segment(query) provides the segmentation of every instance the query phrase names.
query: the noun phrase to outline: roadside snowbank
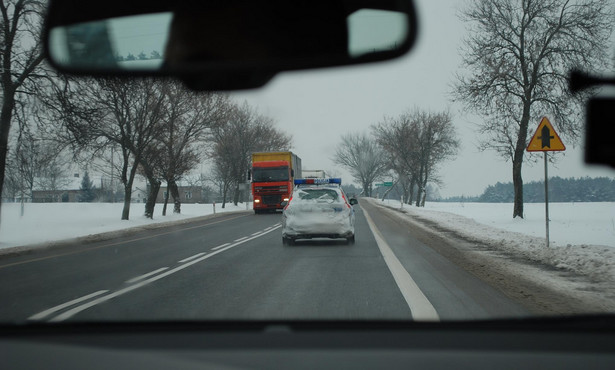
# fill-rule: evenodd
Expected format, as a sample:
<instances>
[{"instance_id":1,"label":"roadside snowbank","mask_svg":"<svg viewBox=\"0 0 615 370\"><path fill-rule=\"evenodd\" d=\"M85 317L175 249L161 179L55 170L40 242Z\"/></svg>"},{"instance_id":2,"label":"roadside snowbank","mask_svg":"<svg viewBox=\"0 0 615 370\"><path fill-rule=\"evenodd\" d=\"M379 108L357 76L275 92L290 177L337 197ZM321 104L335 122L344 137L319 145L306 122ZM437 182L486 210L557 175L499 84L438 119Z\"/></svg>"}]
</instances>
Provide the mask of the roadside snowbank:
<instances>
[{"instance_id":1,"label":"roadside snowbank","mask_svg":"<svg viewBox=\"0 0 615 370\"><path fill-rule=\"evenodd\" d=\"M154 219L148 219L143 216L144 204L132 203L129 220L121 220L123 204L119 203L29 203L25 204L23 217L21 215L21 205L17 203L4 203L2 207L0 230L0 249L18 246L23 246L80 237L165 222L177 221L214 214L214 206L210 204L182 204L182 214L173 214L171 203L167 210L167 216L162 216L162 205L156 205ZM215 213L224 212L246 210L246 203L239 203L237 207L230 203L223 210L220 204L215 204Z\"/></svg>"},{"instance_id":2,"label":"roadside snowbank","mask_svg":"<svg viewBox=\"0 0 615 370\"><path fill-rule=\"evenodd\" d=\"M400 207L400 201L370 201L401 211L410 219L429 222L451 231L468 241L489 246L491 248L557 268L573 271L600 281L615 281L615 203L554 203L549 205L550 221L550 247L546 248L544 208L544 204L524 204L525 219L511 219L512 204L474 203L427 203L425 209L406 205Z\"/></svg>"}]
</instances>

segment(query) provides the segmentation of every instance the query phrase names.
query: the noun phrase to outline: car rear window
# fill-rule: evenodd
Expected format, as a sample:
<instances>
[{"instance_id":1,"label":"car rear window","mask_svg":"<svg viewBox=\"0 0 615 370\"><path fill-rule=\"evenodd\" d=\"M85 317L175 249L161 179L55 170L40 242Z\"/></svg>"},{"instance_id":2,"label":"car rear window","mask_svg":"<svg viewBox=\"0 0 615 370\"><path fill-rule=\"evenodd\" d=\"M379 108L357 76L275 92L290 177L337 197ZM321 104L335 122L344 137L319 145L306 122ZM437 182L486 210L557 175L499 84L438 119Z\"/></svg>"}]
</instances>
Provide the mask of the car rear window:
<instances>
[{"instance_id":1,"label":"car rear window","mask_svg":"<svg viewBox=\"0 0 615 370\"><path fill-rule=\"evenodd\" d=\"M339 200L339 196L338 192L332 189L300 189L297 195L301 200L329 201L335 201Z\"/></svg>"}]
</instances>

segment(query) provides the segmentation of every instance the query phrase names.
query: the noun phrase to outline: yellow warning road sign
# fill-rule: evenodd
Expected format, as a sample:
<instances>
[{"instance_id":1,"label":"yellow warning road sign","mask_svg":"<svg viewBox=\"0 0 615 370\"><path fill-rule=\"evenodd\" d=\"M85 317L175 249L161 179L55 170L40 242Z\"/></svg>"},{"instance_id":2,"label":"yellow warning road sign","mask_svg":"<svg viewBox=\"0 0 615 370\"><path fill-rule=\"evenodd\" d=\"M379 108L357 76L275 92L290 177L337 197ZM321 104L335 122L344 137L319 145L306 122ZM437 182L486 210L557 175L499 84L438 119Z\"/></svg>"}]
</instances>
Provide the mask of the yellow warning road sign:
<instances>
[{"instance_id":1,"label":"yellow warning road sign","mask_svg":"<svg viewBox=\"0 0 615 370\"><path fill-rule=\"evenodd\" d=\"M554 129L549 120L545 117L543 117L537 129L529 143L526 149L529 152L563 151L566 149L565 146Z\"/></svg>"}]
</instances>

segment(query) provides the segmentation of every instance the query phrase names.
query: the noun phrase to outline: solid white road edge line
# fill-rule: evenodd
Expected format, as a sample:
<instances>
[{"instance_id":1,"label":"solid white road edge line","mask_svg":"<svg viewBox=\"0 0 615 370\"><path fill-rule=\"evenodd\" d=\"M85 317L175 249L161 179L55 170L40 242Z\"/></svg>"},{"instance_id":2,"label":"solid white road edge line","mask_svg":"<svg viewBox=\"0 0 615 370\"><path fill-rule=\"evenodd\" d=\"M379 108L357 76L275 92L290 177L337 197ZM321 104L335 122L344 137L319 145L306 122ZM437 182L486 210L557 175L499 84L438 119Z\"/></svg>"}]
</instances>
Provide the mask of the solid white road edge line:
<instances>
[{"instance_id":1,"label":"solid white road edge line","mask_svg":"<svg viewBox=\"0 0 615 370\"><path fill-rule=\"evenodd\" d=\"M200 253L199 253L187 258L183 259L177 262L179 263L183 263L199 257L205 254L204 252Z\"/></svg>"},{"instance_id":2,"label":"solid white road edge line","mask_svg":"<svg viewBox=\"0 0 615 370\"><path fill-rule=\"evenodd\" d=\"M397 285L410 308L413 319L424 321L439 321L439 316L431 303L417 285L408 272L403 266L390 247L384 239L366 210L362 209L379 248L389 269L391 272Z\"/></svg>"},{"instance_id":3,"label":"solid white road edge line","mask_svg":"<svg viewBox=\"0 0 615 370\"><path fill-rule=\"evenodd\" d=\"M57 306L51 308L36 314L28 318L28 320L40 320L47 316L65 308L70 306L81 302L91 298L108 292L108 290L101 290L90 294L73 300Z\"/></svg>"},{"instance_id":4,"label":"solid white road edge line","mask_svg":"<svg viewBox=\"0 0 615 370\"><path fill-rule=\"evenodd\" d=\"M206 255L160 274L109 294L98 298L89 302L71 309L49 320L49 322L60 322L68 319L78 313L96 305L107 301L158 280L173 274L195 264L205 260L234 247L262 236L279 228L279 225L257 236L247 238L247 239L234 243L222 249Z\"/></svg>"},{"instance_id":5,"label":"solid white road edge line","mask_svg":"<svg viewBox=\"0 0 615 370\"><path fill-rule=\"evenodd\" d=\"M125 283L130 284L131 284L144 279L151 276L168 269L168 267L164 267L154 271L141 275L126 281Z\"/></svg>"}]
</instances>

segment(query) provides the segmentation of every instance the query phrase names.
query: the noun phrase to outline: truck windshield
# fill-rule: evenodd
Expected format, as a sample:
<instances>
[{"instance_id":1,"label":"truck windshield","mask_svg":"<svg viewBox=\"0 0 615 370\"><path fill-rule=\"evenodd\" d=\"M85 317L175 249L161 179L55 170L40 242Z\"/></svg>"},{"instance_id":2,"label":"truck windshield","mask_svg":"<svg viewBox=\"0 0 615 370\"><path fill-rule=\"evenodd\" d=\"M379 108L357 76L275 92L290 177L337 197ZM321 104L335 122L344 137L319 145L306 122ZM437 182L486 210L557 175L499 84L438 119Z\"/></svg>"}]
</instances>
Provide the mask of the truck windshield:
<instances>
[{"instance_id":1,"label":"truck windshield","mask_svg":"<svg viewBox=\"0 0 615 370\"><path fill-rule=\"evenodd\" d=\"M269 168L253 168L253 182L278 181L289 181L289 171L288 167L271 167Z\"/></svg>"}]
</instances>

